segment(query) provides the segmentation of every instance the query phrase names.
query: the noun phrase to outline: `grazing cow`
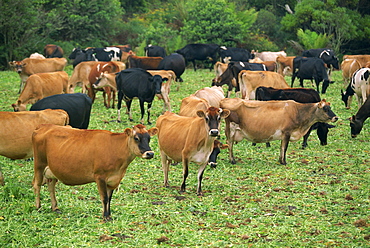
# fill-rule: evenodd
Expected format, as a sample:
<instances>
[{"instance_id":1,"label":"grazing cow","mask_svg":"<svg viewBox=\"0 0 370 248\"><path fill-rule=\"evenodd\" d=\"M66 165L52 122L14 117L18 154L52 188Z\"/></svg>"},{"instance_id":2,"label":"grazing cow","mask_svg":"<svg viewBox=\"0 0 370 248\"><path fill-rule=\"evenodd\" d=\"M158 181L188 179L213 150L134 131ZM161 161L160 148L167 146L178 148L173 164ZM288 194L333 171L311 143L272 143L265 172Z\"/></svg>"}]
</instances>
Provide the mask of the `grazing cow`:
<instances>
[{"instance_id":1,"label":"grazing cow","mask_svg":"<svg viewBox=\"0 0 370 248\"><path fill-rule=\"evenodd\" d=\"M114 106L116 91L110 87L104 87L100 89L93 87L93 84L100 78L104 71L105 72L111 73L115 72L119 72L121 70L120 69L119 65L115 62L109 61L111 62L99 62L92 67L88 78L89 80L88 95L92 100L93 104L95 99L97 90L102 91L103 91L104 105L106 108L110 108L110 107L114 108ZM113 100L111 106L111 100Z\"/></svg>"},{"instance_id":2,"label":"grazing cow","mask_svg":"<svg viewBox=\"0 0 370 248\"><path fill-rule=\"evenodd\" d=\"M97 185L100 197L103 207L103 219L107 221L111 220L110 204L114 190L118 187L127 170L128 166L136 157L140 157L144 159L150 159L154 157L154 153L149 146L150 137L156 134L158 129L154 127L148 130L142 125L136 125L132 129L126 128L123 133L114 133L104 130L88 130L76 129L69 127L61 127L53 125L43 125L34 131L32 138L34 153L34 173L33 186L36 197L36 207L41 208L40 197L40 191L44 176L47 180L48 189L50 193L52 209L54 211L60 211L57 205L57 201L55 195L55 185L58 180L67 185L80 185L95 182Z\"/></svg>"},{"instance_id":3,"label":"grazing cow","mask_svg":"<svg viewBox=\"0 0 370 248\"><path fill-rule=\"evenodd\" d=\"M150 112L152 104L155 94L161 94L162 77L158 75L153 76L145 70L140 68L128 68L130 69L123 70L118 73L116 77L116 81L118 93L118 102L117 106L118 112L118 122L121 122L120 112L122 100L125 100L127 107L127 111L129 115L129 120L133 121L131 113L131 107L132 99L135 97L139 98L141 113L141 123L145 122L144 121L144 102L148 103L147 113L148 115L147 122L151 125L150 118Z\"/></svg>"},{"instance_id":4,"label":"grazing cow","mask_svg":"<svg viewBox=\"0 0 370 248\"><path fill-rule=\"evenodd\" d=\"M44 48L44 54L46 58L63 58L64 53L63 49L59 46L51 44L47 44Z\"/></svg>"},{"instance_id":5,"label":"grazing cow","mask_svg":"<svg viewBox=\"0 0 370 248\"><path fill-rule=\"evenodd\" d=\"M250 100L248 101L236 98L232 99L226 98L221 101L221 108L229 109L231 112L229 116L226 120L226 127L225 131L229 147L229 154L230 162L235 164L235 159L233 153L233 144L240 141L244 138L256 143L263 143L275 140L281 140L280 156L279 159L280 164L286 164L286 153L289 141L297 141L307 132L314 123L321 122L337 121L338 117L334 114L330 108L330 104L323 100L316 103L298 103L292 100L284 101L256 101ZM233 122L238 125L240 135L237 139L232 135L235 130L231 130Z\"/></svg>"},{"instance_id":6,"label":"grazing cow","mask_svg":"<svg viewBox=\"0 0 370 248\"><path fill-rule=\"evenodd\" d=\"M210 107L211 106L216 107L220 107L220 101L225 98L224 95L224 93L222 87L214 86L210 87L205 87L199 90L194 93L194 96L201 98L202 98L208 101Z\"/></svg>"},{"instance_id":7,"label":"grazing cow","mask_svg":"<svg viewBox=\"0 0 370 248\"><path fill-rule=\"evenodd\" d=\"M322 80L323 82L322 90L321 92L323 95L326 91L330 83L335 83L329 80L325 65L322 59L312 57L308 58L298 57L293 58L293 72L291 84L292 88L296 77L298 77L300 81L300 85L303 89L303 80L306 79L310 79L310 80L314 79L317 89L319 93L319 85Z\"/></svg>"},{"instance_id":8,"label":"grazing cow","mask_svg":"<svg viewBox=\"0 0 370 248\"><path fill-rule=\"evenodd\" d=\"M369 61L370 63L370 55L344 55L343 58L343 60L350 59L356 59L356 60L361 66L362 67L369 67L366 65Z\"/></svg>"},{"instance_id":9,"label":"grazing cow","mask_svg":"<svg viewBox=\"0 0 370 248\"><path fill-rule=\"evenodd\" d=\"M157 70L160 62L161 61L164 59L161 57L153 57L137 56L131 55L129 56L128 57L128 68L140 68L146 70Z\"/></svg>"},{"instance_id":10,"label":"grazing cow","mask_svg":"<svg viewBox=\"0 0 370 248\"><path fill-rule=\"evenodd\" d=\"M21 81L20 87L18 93L20 93L28 77L33 74L37 73L50 72L59 71L63 71L68 61L64 58L60 58L38 59L34 59L26 58L21 61L17 61L9 62L10 66L14 67L15 71L20 75Z\"/></svg>"},{"instance_id":11,"label":"grazing cow","mask_svg":"<svg viewBox=\"0 0 370 248\"><path fill-rule=\"evenodd\" d=\"M255 99L256 89L260 86L270 87L277 88L287 88L289 87L285 80L283 76L275 72L265 71L254 71L242 70L239 74L239 84L242 98L247 100L251 99Z\"/></svg>"},{"instance_id":12,"label":"grazing cow","mask_svg":"<svg viewBox=\"0 0 370 248\"><path fill-rule=\"evenodd\" d=\"M284 76L288 75L292 75L293 65L293 58L294 60L295 56L278 56L276 59L278 70L276 71L280 74Z\"/></svg>"},{"instance_id":13,"label":"grazing cow","mask_svg":"<svg viewBox=\"0 0 370 248\"><path fill-rule=\"evenodd\" d=\"M256 91L256 100L264 101L279 100L293 100L300 103L311 103L320 102L321 100L320 96L315 89L299 88L291 88L277 89L270 87L259 86ZM327 145L327 135L329 131L329 128L333 128L334 126L327 123L321 122L317 122L319 123L315 123L303 137L302 149L307 148L307 141L310 134L312 130L317 129L317 134L321 145Z\"/></svg>"},{"instance_id":14,"label":"grazing cow","mask_svg":"<svg viewBox=\"0 0 370 248\"><path fill-rule=\"evenodd\" d=\"M370 98L367 98L367 99L364 103L359 109L356 114L351 117L350 120L350 124L351 136L352 138L356 138L357 136L361 131L363 127L364 123L369 116L370 118Z\"/></svg>"},{"instance_id":15,"label":"grazing cow","mask_svg":"<svg viewBox=\"0 0 370 248\"><path fill-rule=\"evenodd\" d=\"M242 48L237 48L221 46L219 50L219 54L221 62L226 63L230 62L231 61L243 61L247 62L251 59L253 59L253 57L251 53L247 50Z\"/></svg>"},{"instance_id":16,"label":"grazing cow","mask_svg":"<svg viewBox=\"0 0 370 248\"><path fill-rule=\"evenodd\" d=\"M31 54L29 58L34 59L45 59L45 56L36 52L36 53Z\"/></svg>"},{"instance_id":17,"label":"grazing cow","mask_svg":"<svg viewBox=\"0 0 370 248\"><path fill-rule=\"evenodd\" d=\"M221 86L225 84L228 84L228 90L227 97L229 97L233 88L235 87L235 92L239 92L240 91L239 84L239 79L238 77L239 73L243 70L260 71L266 71L266 66L262 64L258 63L240 62L230 62L228 65L227 69L218 77L217 76L213 82L212 81L212 86Z\"/></svg>"},{"instance_id":18,"label":"grazing cow","mask_svg":"<svg viewBox=\"0 0 370 248\"><path fill-rule=\"evenodd\" d=\"M164 174L164 186L169 187L168 179L169 165L172 160L176 162L182 162L183 166L183 180L180 192L185 192L186 185L186 181L188 174L188 168L189 162L194 162L199 164L197 194L202 196L201 184L205 168L209 160L210 155L214 146L214 141L219 134L220 119L228 116L230 111L226 109L223 110L219 108L211 107L206 111L198 110L197 113L198 117L189 117L181 116L168 112L158 118L155 126L159 128L158 137L159 146L161 155L162 167Z\"/></svg>"},{"instance_id":19,"label":"grazing cow","mask_svg":"<svg viewBox=\"0 0 370 248\"><path fill-rule=\"evenodd\" d=\"M312 49L306 50L302 52L302 57L313 57L322 59L329 69L331 68L331 66L338 70L340 69L339 67L339 63L338 59L335 55L334 51L330 49L320 48L316 49Z\"/></svg>"},{"instance_id":20,"label":"grazing cow","mask_svg":"<svg viewBox=\"0 0 370 248\"><path fill-rule=\"evenodd\" d=\"M181 82L183 82L183 79L181 77L185 70L185 68L186 66L184 57L182 55L175 53L173 53L169 55L165 57L164 58L164 59L160 61L157 69L160 70L172 70L176 75L176 81ZM179 85L178 83L177 90L178 91L179 89Z\"/></svg>"},{"instance_id":21,"label":"grazing cow","mask_svg":"<svg viewBox=\"0 0 370 248\"><path fill-rule=\"evenodd\" d=\"M355 95L357 99L358 103L358 110L370 94L370 68L362 68L354 72L350 82L345 92L341 92L342 100L345 104L346 108L349 109L352 101L352 96Z\"/></svg>"},{"instance_id":22,"label":"grazing cow","mask_svg":"<svg viewBox=\"0 0 370 248\"><path fill-rule=\"evenodd\" d=\"M356 71L361 68L361 64L355 59L346 59L342 61L341 66L342 74L344 83L344 87L345 87L350 83L350 79L355 71Z\"/></svg>"},{"instance_id":23,"label":"grazing cow","mask_svg":"<svg viewBox=\"0 0 370 248\"><path fill-rule=\"evenodd\" d=\"M74 69L78 64L80 64L81 62L90 61L98 61L93 53L93 49L83 50L79 48L74 48L72 52L69 56L69 59L73 59L73 63L72 64Z\"/></svg>"},{"instance_id":24,"label":"grazing cow","mask_svg":"<svg viewBox=\"0 0 370 248\"><path fill-rule=\"evenodd\" d=\"M92 104L92 100L86 94L78 93L72 94L60 94L46 97L35 103L30 109L30 111L37 111L47 109L63 109L68 113L69 117L69 125L75 128L87 129L89 124Z\"/></svg>"},{"instance_id":25,"label":"grazing cow","mask_svg":"<svg viewBox=\"0 0 370 248\"><path fill-rule=\"evenodd\" d=\"M56 110L46 109L48 110L29 112L0 112L0 121L1 125L0 134L0 155L12 159L25 159L33 157L32 138L32 132L41 124L67 125L69 121L68 114L63 110ZM4 178L1 172L1 167L0 169L0 185L4 185Z\"/></svg>"},{"instance_id":26,"label":"grazing cow","mask_svg":"<svg viewBox=\"0 0 370 248\"><path fill-rule=\"evenodd\" d=\"M166 56L166 52L164 48L160 46L154 46L150 44L144 48L145 54L145 56L150 57L160 57L164 58Z\"/></svg>"},{"instance_id":27,"label":"grazing cow","mask_svg":"<svg viewBox=\"0 0 370 248\"><path fill-rule=\"evenodd\" d=\"M107 47L103 48L90 48L86 49L87 51L92 50L93 54L98 61L103 61L107 62L112 61L121 61L122 52L119 48L115 47Z\"/></svg>"},{"instance_id":28,"label":"grazing cow","mask_svg":"<svg viewBox=\"0 0 370 248\"><path fill-rule=\"evenodd\" d=\"M193 64L194 71L196 71L196 60L204 61L208 61L211 63L210 70L211 71L214 65L217 61L219 49L219 46L215 44L187 44L186 46L180 49L175 51L175 52L180 54L184 57L186 62L192 62Z\"/></svg>"},{"instance_id":29,"label":"grazing cow","mask_svg":"<svg viewBox=\"0 0 370 248\"><path fill-rule=\"evenodd\" d=\"M260 58L263 61L276 61L276 59L278 56L282 56L286 57L287 55L285 51L273 52L268 51L262 52L259 53L258 51L256 52L253 50L252 49L252 54L254 54L256 58Z\"/></svg>"},{"instance_id":30,"label":"grazing cow","mask_svg":"<svg viewBox=\"0 0 370 248\"><path fill-rule=\"evenodd\" d=\"M16 103L11 105L13 106L15 112L20 111L26 111L26 104L33 104L45 97L58 94L68 93L68 74L64 71L57 71L59 72L41 73L37 73L32 75L27 79L26 84L23 90L18 98Z\"/></svg>"}]
</instances>

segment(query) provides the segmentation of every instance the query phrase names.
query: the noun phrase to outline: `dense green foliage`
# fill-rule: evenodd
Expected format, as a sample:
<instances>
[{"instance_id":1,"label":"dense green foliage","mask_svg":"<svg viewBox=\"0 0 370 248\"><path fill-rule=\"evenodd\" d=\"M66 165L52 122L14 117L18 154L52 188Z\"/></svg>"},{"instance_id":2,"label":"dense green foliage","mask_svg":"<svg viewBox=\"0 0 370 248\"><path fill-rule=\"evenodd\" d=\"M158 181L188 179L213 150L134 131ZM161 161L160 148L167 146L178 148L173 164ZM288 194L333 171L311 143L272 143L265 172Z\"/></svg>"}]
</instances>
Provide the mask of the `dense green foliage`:
<instances>
[{"instance_id":1,"label":"dense green foliage","mask_svg":"<svg viewBox=\"0 0 370 248\"><path fill-rule=\"evenodd\" d=\"M369 165L370 127L367 121L361 133L355 140L350 137L348 117L357 112L356 102L349 111L340 99L340 92L343 82L339 71L333 73L334 84L330 85L324 97L330 102L333 110L340 118L329 131L328 146L320 146L316 133L311 133L306 150L301 149L301 141L289 144L287 155L287 165L283 166L278 163L280 141L271 142L271 148L266 148L264 144L253 146L245 140L233 146L238 163L234 166L228 162L227 149L221 152L216 169L206 168L203 184L204 197L198 197L195 192L198 165L191 163L189 169L188 186L186 194L178 194L182 173L181 163L170 167L170 188L164 188L158 143L155 135L151 141L151 147L155 153L155 158L151 160L136 159L129 167L118 191L114 193L111 206L113 221L102 224L102 209L96 184L69 186L58 183L56 192L61 214L50 211L50 198L46 186L42 187L41 194L42 207L38 212L34 205L35 198L31 184L33 173L33 161L15 160L0 157L0 165L4 174L6 185L0 187L0 247L165 247L365 247L369 246L370 235L369 196L370 169ZM170 95L173 111L178 113L181 99L210 84L214 74L208 70L187 70L183 74L184 81L180 87L180 91L176 91L176 84L172 85ZM90 128L120 132L136 123L129 122L124 114L122 123L116 123L117 109L105 109L100 92L92 110ZM12 111L11 105L18 97L19 76L14 71L1 71L0 76L0 111ZM155 99L151 112L153 124L162 111L162 101ZM133 101L134 120L139 120L140 114L138 100ZM305 87L311 87L310 81L305 81ZM71 75L72 65L65 70ZM222 132L220 141L225 142L225 136ZM291 77L285 77L289 83Z\"/></svg>"},{"instance_id":2,"label":"dense green foliage","mask_svg":"<svg viewBox=\"0 0 370 248\"><path fill-rule=\"evenodd\" d=\"M366 0L354 0L350 1L334 0L273 1L269 0L256 1L226 0L188 0L142 0L138 1L124 0L77 0L69 1L61 0L57 1L45 0L19 0L15 1L3 0L0 5L0 69L8 68L8 62L12 60L20 60L35 52L41 53L45 44L50 43L60 45L68 54L75 46L86 47L99 47L120 44L129 44L133 47L141 47L150 43L165 47L169 53L189 43L198 42L214 43L263 51L270 50L287 50L289 54L295 52L288 41L292 40L298 42L297 32L300 28L305 32L314 32L319 35L327 37L329 41L328 46L332 48L338 53L369 53L370 17L370 9ZM307 47L317 46L312 44L306 44Z\"/></svg>"}]
</instances>

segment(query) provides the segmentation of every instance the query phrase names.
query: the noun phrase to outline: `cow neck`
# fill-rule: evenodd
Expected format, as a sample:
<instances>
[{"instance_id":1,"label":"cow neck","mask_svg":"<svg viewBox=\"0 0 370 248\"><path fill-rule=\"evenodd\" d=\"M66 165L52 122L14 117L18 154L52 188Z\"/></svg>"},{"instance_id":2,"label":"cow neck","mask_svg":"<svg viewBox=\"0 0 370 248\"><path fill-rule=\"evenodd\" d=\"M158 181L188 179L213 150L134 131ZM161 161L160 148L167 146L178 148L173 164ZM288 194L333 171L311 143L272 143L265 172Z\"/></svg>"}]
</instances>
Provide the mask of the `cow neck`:
<instances>
[{"instance_id":1,"label":"cow neck","mask_svg":"<svg viewBox=\"0 0 370 248\"><path fill-rule=\"evenodd\" d=\"M306 127L307 129L313 125L315 123L319 121L320 120L316 120L316 111L318 110L318 106L316 106L314 105L318 103L303 103L305 104L300 104L296 105L297 113L297 123L302 123L300 124L302 127Z\"/></svg>"},{"instance_id":2,"label":"cow neck","mask_svg":"<svg viewBox=\"0 0 370 248\"><path fill-rule=\"evenodd\" d=\"M361 107L355 115L356 122L358 120L362 122L363 123L369 116L370 118L370 111L368 110L368 106L365 106L365 104L361 106ZM368 103L367 105L369 105Z\"/></svg>"}]
</instances>

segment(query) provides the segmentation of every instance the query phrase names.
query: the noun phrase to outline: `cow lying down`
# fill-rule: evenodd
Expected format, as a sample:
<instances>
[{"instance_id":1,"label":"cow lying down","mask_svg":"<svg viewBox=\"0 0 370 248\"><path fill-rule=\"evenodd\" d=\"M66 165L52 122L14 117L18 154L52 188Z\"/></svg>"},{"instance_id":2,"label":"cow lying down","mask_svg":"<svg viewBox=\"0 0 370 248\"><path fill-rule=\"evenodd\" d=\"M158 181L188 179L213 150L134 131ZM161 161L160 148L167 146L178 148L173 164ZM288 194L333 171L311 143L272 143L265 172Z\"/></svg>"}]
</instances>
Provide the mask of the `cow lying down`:
<instances>
[{"instance_id":1,"label":"cow lying down","mask_svg":"<svg viewBox=\"0 0 370 248\"><path fill-rule=\"evenodd\" d=\"M296 141L303 137L314 123L319 122L334 122L339 119L333 112L330 107L330 103L326 103L325 99L316 103L299 103L292 100L282 101L262 101L244 100L237 98L226 98L221 101L221 108L229 109L231 113L226 119L226 127L225 132L229 147L229 154L230 162L235 164L235 159L233 153L233 146L234 142L238 142L245 138L256 143L263 143L275 140L281 140L280 156L279 159L280 164L286 164L286 151L288 147L289 141ZM238 130L235 130L236 124L238 125Z\"/></svg>"}]
</instances>

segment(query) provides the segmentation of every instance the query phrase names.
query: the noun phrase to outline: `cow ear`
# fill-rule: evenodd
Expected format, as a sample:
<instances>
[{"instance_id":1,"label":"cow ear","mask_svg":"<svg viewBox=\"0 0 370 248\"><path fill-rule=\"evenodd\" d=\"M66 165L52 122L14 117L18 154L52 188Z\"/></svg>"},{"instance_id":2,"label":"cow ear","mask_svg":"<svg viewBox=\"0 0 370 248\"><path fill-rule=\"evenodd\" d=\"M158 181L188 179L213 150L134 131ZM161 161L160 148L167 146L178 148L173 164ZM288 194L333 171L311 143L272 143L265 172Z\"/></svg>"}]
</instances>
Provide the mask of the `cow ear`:
<instances>
[{"instance_id":1,"label":"cow ear","mask_svg":"<svg viewBox=\"0 0 370 248\"><path fill-rule=\"evenodd\" d=\"M15 61L11 61L13 62L9 62L10 67L11 66L14 66L15 65Z\"/></svg>"},{"instance_id":2,"label":"cow ear","mask_svg":"<svg viewBox=\"0 0 370 248\"><path fill-rule=\"evenodd\" d=\"M159 130L157 127L154 127L150 129L149 128L148 132L150 136L153 136L157 134Z\"/></svg>"},{"instance_id":3,"label":"cow ear","mask_svg":"<svg viewBox=\"0 0 370 248\"><path fill-rule=\"evenodd\" d=\"M227 144L221 144L220 149L225 149L229 147L229 145Z\"/></svg>"},{"instance_id":4,"label":"cow ear","mask_svg":"<svg viewBox=\"0 0 370 248\"><path fill-rule=\"evenodd\" d=\"M22 67L24 67L28 64L24 62L23 62L21 63Z\"/></svg>"},{"instance_id":5,"label":"cow ear","mask_svg":"<svg viewBox=\"0 0 370 248\"><path fill-rule=\"evenodd\" d=\"M132 129L128 128L127 127L124 131L125 134L129 136L132 135L133 131Z\"/></svg>"},{"instance_id":6,"label":"cow ear","mask_svg":"<svg viewBox=\"0 0 370 248\"><path fill-rule=\"evenodd\" d=\"M227 118L230 114L230 110L226 109L223 109L220 115L221 118Z\"/></svg>"},{"instance_id":7,"label":"cow ear","mask_svg":"<svg viewBox=\"0 0 370 248\"><path fill-rule=\"evenodd\" d=\"M198 110L196 113L198 117L205 118L206 118L205 112L202 110Z\"/></svg>"}]
</instances>

